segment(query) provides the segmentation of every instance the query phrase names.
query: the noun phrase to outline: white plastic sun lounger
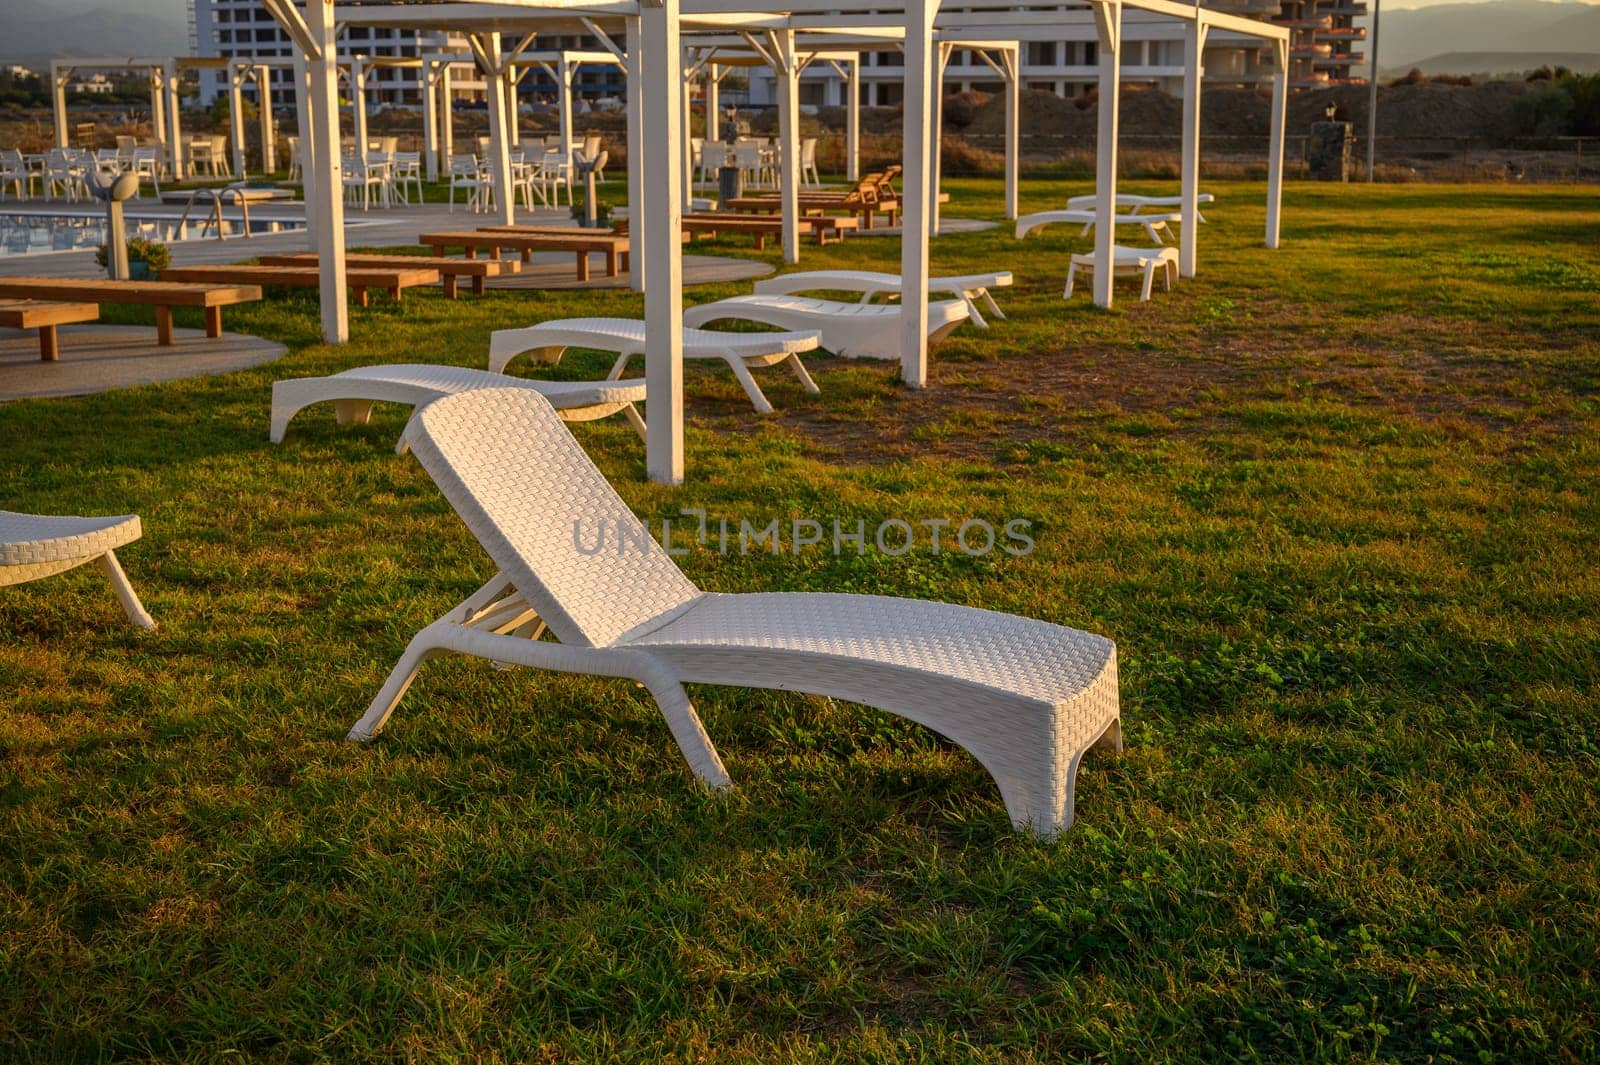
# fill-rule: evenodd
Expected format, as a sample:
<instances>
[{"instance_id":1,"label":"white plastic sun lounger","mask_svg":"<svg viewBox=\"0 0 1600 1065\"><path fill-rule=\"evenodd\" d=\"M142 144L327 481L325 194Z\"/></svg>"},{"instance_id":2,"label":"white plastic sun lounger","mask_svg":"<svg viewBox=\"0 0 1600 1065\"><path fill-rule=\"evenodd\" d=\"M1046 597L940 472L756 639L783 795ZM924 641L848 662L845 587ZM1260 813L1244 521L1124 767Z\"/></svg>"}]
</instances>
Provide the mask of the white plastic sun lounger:
<instances>
[{"instance_id":1,"label":"white plastic sun lounger","mask_svg":"<svg viewBox=\"0 0 1600 1065\"><path fill-rule=\"evenodd\" d=\"M602 318L581 318L550 321L530 327L492 332L488 369L498 372L524 352L546 365L557 363L568 346L619 353L607 380L618 381L631 359L645 353L645 322L634 319ZM751 368L787 363L808 392L815 394L820 391L799 358L800 353L817 349L820 335L814 329L777 333L730 333L685 329L683 333L683 358L721 360L729 366L759 413L773 413L773 408L750 373Z\"/></svg>"},{"instance_id":2,"label":"white plastic sun lounger","mask_svg":"<svg viewBox=\"0 0 1600 1065\"><path fill-rule=\"evenodd\" d=\"M563 421L588 421L622 412L643 438L647 426L634 404L645 401L646 393L644 381L608 381L594 382L534 381L476 369L430 364L390 364L356 368L329 376L288 379L273 383L269 439L280 444L290 421L305 407L324 402L334 402L339 424L367 424L374 402L391 402L417 407L441 396L480 388L521 388L546 396Z\"/></svg>"},{"instance_id":3,"label":"white plastic sun lounger","mask_svg":"<svg viewBox=\"0 0 1600 1065\"><path fill-rule=\"evenodd\" d=\"M1135 194L1118 194L1115 198L1115 206L1130 208L1132 214L1136 216L1147 210L1168 212L1181 211L1183 201L1181 196L1147 196ZM1093 193L1070 197L1067 202L1067 209L1096 209L1099 197ZM1208 193L1197 193L1197 204L1209 204L1215 202L1215 195ZM1197 221L1204 224L1207 220L1197 211Z\"/></svg>"},{"instance_id":4,"label":"white plastic sun lounger","mask_svg":"<svg viewBox=\"0 0 1600 1065\"><path fill-rule=\"evenodd\" d=\"M0 586L18 584L54 575L92 562L97 563L108 578L130 623L142 629L156 629L156 624L143 607L114 554L114 549L140 539L143 530L138 515L101 517L49 516L0 511Z\"/></svg>"},{"instance_id":5,"label":"white plastic sun lounger","mask_svg":"<svg viewBox=\"0 0 1600 1065\"><path fill-rule=\"evenodd\" d=\"M631 679L648 688L693 772L709 787L726 787L731 779L682 687L689 682L808 692L874 706L934 729L971 752L996 781L1013 825L1051 836L1072 824L1075 775L1090 747L1121 749L1116 647L1105 638L1039 621L950 604L875 596L807 593L704 593L689 581L594 466L542 397L523 389L489 389L442 398L416 411L404 432L411 449L499 569L487 584L414 637L349 739L368 740L382 728L426 660L450 653L527 667ZM599 529L607 529L608 543L587 552Z\"/></svg>"},{"instance_id":6,"label":"white plastic sun lounger","mask_svg":"<svg viewBox=\"0 0 1600 1065\"><path fill-rule=\"evenodd\" d=\"M812 329L820 331L822 348L847 358L901 359L899 328L901 308L882 304L846 303L788 295L757 294L733 297L684 310L684 325L697 327L724 320L750 321L783 329ZM940 340L969 317L965 300L930 302L928 336L930 344Z\"/></svg>"},{"instance_id":7,"label":"white plastic sun lounger","mask_svg":"<svg viewBox=\"0 0 1600 1065\"><path fill-rule=\"evenodd\" d=\"M806 292L833 291L852 291L862 293L861 303L870 303L879 295L899 297L902 287L900 275L885 272L844 270L824 270L789 273L757 281L753 289L757 295L795 295ZM948 294L965 302L970 320L981 329L988 327L976 304L980 299L992 314L1001 320L1006 317L995 302L989 290L996 287L1010 287L1014 277L1008 270L989 273L929 278L928 286L930 296Z\"/></svg>"},{"instance_id":8,"label":"white plastic sun lounger","mask_svg":"<svg viewBox=\"0 0 1600 1065\"><path fill-rule=\"evenodd\" d=\"M1097 215L1095 211L1086 209L1068 209L1038 212L1020 216L1016 222L1015 233L1016 239L1022 239L1039 229L1051 224L1064 223L1083 225L1085 232L1096 223ZM1181 215L1177 213L1155 214L1134 214L1114 215L1114 223L1119 226L1128 225L1142 225L1152 242L1164 245L1169 223L1181 223Z\"/></svg>"},{"instance_id":9,"label":"white plastic sun lounger","mask_svg":"<svg viewBox=\"0 0 1600 1065\"><path fill-rule=\"evenodd\" d=\"M1165 290L1170 291L1178 273L1178 253L1176 247L1140 248L1113 246L1113 276L1142 275L1141 301L1151 300L1154 276L1158 270L1162 272ZM1079 270L1092 273L1096 265L1096 256L1092 254L1073 254L1071 258L1063 298L1071 299L1076 275Z\"/></svg>"}]
</instances>

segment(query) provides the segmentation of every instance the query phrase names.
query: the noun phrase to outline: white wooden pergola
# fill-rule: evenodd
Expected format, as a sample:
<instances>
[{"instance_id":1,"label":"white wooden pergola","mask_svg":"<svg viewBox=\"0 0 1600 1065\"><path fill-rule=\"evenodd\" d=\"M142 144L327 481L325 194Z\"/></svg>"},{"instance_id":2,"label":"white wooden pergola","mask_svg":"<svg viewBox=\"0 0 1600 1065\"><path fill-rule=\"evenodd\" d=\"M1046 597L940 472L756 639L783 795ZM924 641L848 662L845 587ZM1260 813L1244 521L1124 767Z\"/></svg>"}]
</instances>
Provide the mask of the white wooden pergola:
<instances>
[{"instance_id":1,"label":"white wooden pergola","mask_svg":"<svg viewBox=\"0 0 1600 1065\"><path fill-rule=\"evenodd\" d=\"M901 373L909 388L928 385L926 293L936 174L935 97L945 42L1007 43L1052 38L1064 23L1092 20L1097 35L1099 64L1096 212L1104 220L1115 216L1122 28L1126 13L1177 20L1185 30L1184 132L1181 187L1185 273L1193 274L1198 188L1200 74L1205 35L1214 28L1268 42L1275 62L1265 244L1276 248L1279 238L1288 30L1172 0L1075 0L1079 6L1063 9L1059 0L966 0L961 10L941 11L940 0L907 0L902 9L885 12L878 0L615 0L496 0L481 2L364 3L335 7L333 0L307 0L304 15L288 0L262 0L299 49L309 80L310 121L305 154L308 227L320 260L323 335L329 343L348 340L342 199L339 195L336 30L340 24L402 27L465 34L487 87L492 166L499 189L510 189L509 70L539 35L592 34L624 62L628 78L630 221L634 285L645 293L646 379L651 409L647 439L647 469L652 480L672 484L683 480L681 219L685 195L685 168L679 164L685 141L685 47L699 38L734 35L778 69L798 69L802 42L888 40L903 49L905 86L903 140ZM1095 229L1094 300L1102 308L1112 305L1112 224ZM787 255L798 209L798 167L790 165L781 192ZM796 81L785 76L779 112L798 113ZM643 180L644 160L671 161L668 165ZM501 195L498 209L508 223L515 212L509 195ZM798 160L792 127L787 159Z\"/></svg>"},{"instance_id":2,"label":"white wooden pergola","mask_svg":"<svg viewBox=\"0 0 1600 1065\"><path fill-rule=\"evenodd\" d=\"M148 80L151 93L152 123L157 138L167 149L169 166L175 175L184 172L184 156L181 126L180 85L183 71L198 69L221 69L230 61L218 58L172 57L71 57L54 59L50 63L50 84L55 141L58 148L70 147L65 90L75 74L86 71L142 71Z\"/></svg>"}]
</instances>

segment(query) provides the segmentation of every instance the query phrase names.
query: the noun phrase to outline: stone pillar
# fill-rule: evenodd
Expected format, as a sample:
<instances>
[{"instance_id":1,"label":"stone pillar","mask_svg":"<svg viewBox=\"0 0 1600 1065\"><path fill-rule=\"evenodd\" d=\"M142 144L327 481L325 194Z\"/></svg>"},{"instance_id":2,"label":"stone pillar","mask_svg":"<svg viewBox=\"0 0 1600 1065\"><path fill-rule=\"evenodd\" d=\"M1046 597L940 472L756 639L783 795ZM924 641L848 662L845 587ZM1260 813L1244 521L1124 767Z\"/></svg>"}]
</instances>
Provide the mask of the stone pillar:
<instances>
[{"instance_id":1,"label":"stone pillar","mask_svg":"<svg viewBox=\"0 0 1600 1065\"><path fill-rule=\"evenodd\" d=\"M1318 121L1311 126L1310 137L1307 147L1307 160L1309 177L1314 180L1345 182L1349 181L1352 150L1352 123L1337 121Z\"/></svg>"}]
</instances>

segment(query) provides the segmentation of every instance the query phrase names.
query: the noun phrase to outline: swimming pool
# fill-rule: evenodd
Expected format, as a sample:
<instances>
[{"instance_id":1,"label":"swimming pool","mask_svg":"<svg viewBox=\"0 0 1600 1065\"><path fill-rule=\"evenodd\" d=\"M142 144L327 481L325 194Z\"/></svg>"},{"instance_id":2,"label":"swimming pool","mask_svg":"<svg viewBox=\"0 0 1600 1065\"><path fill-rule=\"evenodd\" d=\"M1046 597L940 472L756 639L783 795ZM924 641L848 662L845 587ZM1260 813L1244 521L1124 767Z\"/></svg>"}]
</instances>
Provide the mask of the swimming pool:
<instances>
[{"instance_id":1,"label":"swimming pool","mask_svg":"<svg viewBox=\"0 0 1600 1065\"><path fill-rule=\"evenodd\" d=\"M105 242L106 222L104 211L20 211L0 212L0 256L9 257L96 248ZM142 237L166 243L216 236L213 230L208 232L203 214L197 209L188 222L182 224L178 216L127 213L126 226L129 238ZM304 221L251 217L248 233L256 235L304 229ZM245 235L244 225L235 211L225 221L229 237Z\"/></svg>"}]
</instances>

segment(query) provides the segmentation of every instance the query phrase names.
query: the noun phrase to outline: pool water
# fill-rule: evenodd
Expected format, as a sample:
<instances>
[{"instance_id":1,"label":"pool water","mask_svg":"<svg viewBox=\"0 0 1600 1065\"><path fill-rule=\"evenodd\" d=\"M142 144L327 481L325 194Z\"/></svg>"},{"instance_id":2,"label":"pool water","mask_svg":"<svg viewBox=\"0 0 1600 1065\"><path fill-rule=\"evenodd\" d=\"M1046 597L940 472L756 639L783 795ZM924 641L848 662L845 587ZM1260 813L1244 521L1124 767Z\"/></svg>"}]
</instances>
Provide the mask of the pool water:
<instances>
[{"instance_id":1,"label":"pool water","mask_svg":"<svg viewBox=\"0 0 1600 1065\"><path fill-rule=\"evenodd\" d=\"M104 212L29 212L0 213L0 256L7 257L96 248L106 241L106 221ZM215 231L206 227L205 218L191 218L185 225L172 216L141 216L131 212L124 216L128 238L141 237L165 243L216 236ZM251 217L248 233L255 235L304 229L304 222ZM244 236L244 225L238 217L224 219L228 237Z\"/></svg>"}]
</instances>

